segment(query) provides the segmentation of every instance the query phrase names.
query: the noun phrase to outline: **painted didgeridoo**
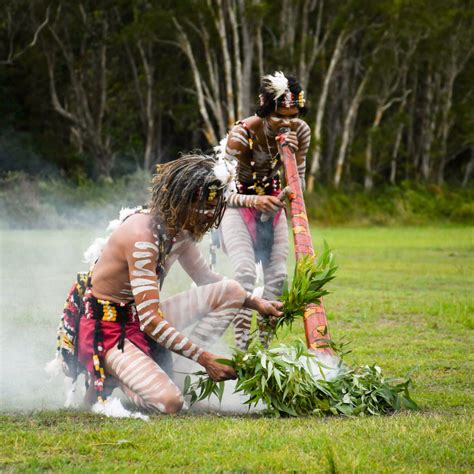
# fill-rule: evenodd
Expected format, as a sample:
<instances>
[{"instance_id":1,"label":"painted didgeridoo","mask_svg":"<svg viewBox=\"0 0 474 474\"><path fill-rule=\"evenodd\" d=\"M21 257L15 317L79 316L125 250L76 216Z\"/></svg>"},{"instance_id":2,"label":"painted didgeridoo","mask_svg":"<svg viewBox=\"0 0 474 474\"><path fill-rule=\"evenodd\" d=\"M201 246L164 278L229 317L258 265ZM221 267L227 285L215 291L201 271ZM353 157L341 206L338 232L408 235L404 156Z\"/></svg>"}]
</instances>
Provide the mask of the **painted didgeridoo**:
<instances>
[{"instance_id":1,"label":"painted didgeridoo","mask_svg":"<svg viewBox=\"0 0 474 474\"><path fill-rule=\"evenodd\" d=\"M286 142L286 136L290 129L288 128L281 128L279 134L276 138L280 146L282 159L285 171L286 179L286 184L290 187L292 192L289 196L290 206L291 221L294 240L295 256L297 261L305 255L314 255L311 235L300 180L297 168L296 157ZM306 307L304 315L304 325L307 347L332 354L334 353L327 345L327 341L330 337L326 316L323 304L321 299L321 305L310 304Z\"/></svg>"}]
</instances>

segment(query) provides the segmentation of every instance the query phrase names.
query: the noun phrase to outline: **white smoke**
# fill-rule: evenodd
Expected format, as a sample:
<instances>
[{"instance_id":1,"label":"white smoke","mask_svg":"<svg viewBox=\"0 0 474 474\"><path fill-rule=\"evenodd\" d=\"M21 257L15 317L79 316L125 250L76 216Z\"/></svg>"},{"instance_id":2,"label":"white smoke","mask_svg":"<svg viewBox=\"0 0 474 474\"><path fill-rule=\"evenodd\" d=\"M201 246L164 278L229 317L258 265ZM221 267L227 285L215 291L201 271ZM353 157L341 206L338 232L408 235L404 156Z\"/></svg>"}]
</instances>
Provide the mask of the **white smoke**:
<instances>
[{"instance_id":1,"label":"white smoke","mask_svg":"<svg viewBox=\"0 0 474 474\"><path fill-rule=\"evenodd\" d=\"M55 356L56 340L56 332L66 295L74 280L76 272L87 270L87 266L81 262L82 252L97 232L93 230L65 229L53 231L49 230L20 230L2 231L0 254L2 287L0 303L1 320L0 335L0 405L2 410L9 410L59 408L63 406L64 400L63 385L61 376L50 379L44 371L44 366Z\"/></svg>"},{"instance_id":2,"label":"white smoke","mask_svg":"<svg viewBox=\"0 0 474 474\"><path fill-rule=\"evenodd\" d=\"M109 397L106 402L96 402L92 408L92 412L97 414L115 418L132 418L141 419L145 421L149 421L149 417L145 415L140 412L134 412L130 411L123 407L121 400L115 397Z\"/></svg>"},{"instance_id":3,"label":"white smoke","mask_svg":"<svg viewBox=\"0 0 474 474\"><path fill-rule=\"evenodd\" d=\"M64 407L67 396L69 407L81 407L84 390L84 377L80 377L76 385L75 391L71 392L70 380L59 374L55 362L50 368L50 374L43 369L55 357L57 328L67 293L78 271L87 271L88 265L82 261L84 250L96 236L103 235L107 223L102 220L96 220L98 227L91 229L30 230L4 230L0 240L0 275L2 282L2 290L0 294L0 411L12 411L38 409L55 409ZM171 270L165 282L162 293L163 298L190 288L191 281L177 263ZM216 270L228 275L232 274L229 263L223 259L220 252ZM210 241L206 237L202 243L203 254L208 255ZM91 215L87 220L94 223L95 216ZM115 390L114 396L119 395L121 391Z\"/></svg>"},{"instance_id":4,"label":"white smoke","mask_svg":"<svg viewBox=\"0 0 474 474\"><path fill-rule=\"evenodd\" d=\"M84 393L84 377L80 377L73 392L69 379L58 373L56 363L51 366L49 376L44 370L45 365L54 358L56 346L56 330L67 293L78 271L86 271L89 266L82 261L83 252L96 235L104 235L105 222L98 222L96 229L30 230L11 230L2 232L0 252L0 276L2 280L2 290L0 298L0 406L2 411L63 408L67 397L67 406L80 407ZM234 393L235 381L227 381L222 405L215 398L192 407L193 411L201 410L231 413L248 413L250 408L244 404L245 396ZM172 268L165 282L162 293L163 298L190 288L191 280L176 263ZM178 356L176 369L189 374L203 367ZM219 251L216 271L231 277L232 271L229 260ZM231 357L231 350L225 342L221 341L210 350L219 356ZM209 239L205 238L201 244L204 256L208 254ZM116 402L108 411L123 413ZM260 411L264 406L258 406L250 411ZM179 384L183 382L185 376L181 373ZM121 394L118 388L114 393L114 397ZM324 364L330 366L332 361L325 360Z\"/></svg>"}]
</instances>

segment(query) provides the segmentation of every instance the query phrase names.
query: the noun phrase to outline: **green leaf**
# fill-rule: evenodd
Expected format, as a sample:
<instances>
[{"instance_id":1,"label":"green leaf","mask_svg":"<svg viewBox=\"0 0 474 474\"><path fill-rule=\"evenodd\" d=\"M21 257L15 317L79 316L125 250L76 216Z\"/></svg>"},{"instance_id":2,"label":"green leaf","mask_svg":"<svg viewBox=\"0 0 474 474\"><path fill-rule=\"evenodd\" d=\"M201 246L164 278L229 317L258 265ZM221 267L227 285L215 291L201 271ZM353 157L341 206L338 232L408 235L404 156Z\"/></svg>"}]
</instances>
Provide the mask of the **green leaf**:
<instances>
[{"instance_id":1,"label":"green leaf","mask_svg":"<svg viewBox=\"0 0 474 474\"><path fill-rule=\"evenodd\" d=\"M416 409L417 405L410 397L409 389L412 385L410 380L384 378L382 371L377 365L352 368L340 364L339 375L331 380L315 379L309 367L309 360L315 356L309 352L303 341L298 339L289 345L281 345L267 350L258 343L253 341L246 353L236 350L231 361L236 368L238 376L235 392L246 395L245 405L256 405L260 400L265 403L271 416L297 416L333 414L349 416L378 415L401 409ZM191 384L190 378L185 380L185 386L191 396L191 403L214 395L221 401L224 390L224 383L214 383L206 373L201 371L196 382ZM334 347L344 347L348 344L342 340L338 342L328 341Z\"/></svg>"},{"instance_id":2,"label":"green leaf","mask_svg":"<svg viewBox=\"0 0 474 474\"><path fill-rule=\"evenodd\" d=\"M231 359L218 358L214 360L216 361L214 362L220 363L220 364L232 367L235 367L235 362L232 360Z\"/></svg>"},{"instance_id":3,"label":"green leaf","mask_svg":"<svg viewBox=\"0 0 474 474\"><path fill-rule=\"evenodd\" d=\"M190 387L191 385L191 379L190 375L187 375L185 378L184 382L183 391L184 395L187 395Z\"/></svg>"}]
</instances>

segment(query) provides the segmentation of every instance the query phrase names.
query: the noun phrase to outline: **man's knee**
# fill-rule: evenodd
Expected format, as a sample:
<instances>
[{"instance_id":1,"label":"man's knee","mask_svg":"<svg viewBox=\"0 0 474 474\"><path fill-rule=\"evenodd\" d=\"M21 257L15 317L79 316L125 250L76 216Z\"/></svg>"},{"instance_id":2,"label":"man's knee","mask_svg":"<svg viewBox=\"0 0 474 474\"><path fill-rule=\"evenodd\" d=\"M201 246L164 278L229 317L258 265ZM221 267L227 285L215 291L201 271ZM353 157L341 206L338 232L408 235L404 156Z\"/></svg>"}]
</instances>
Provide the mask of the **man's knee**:
<instances>
[{"instance_id":1,"label":"man's knee","mask_svg":"<svg viewBox=\"0 0 474 474\"><path fill-rule=\"evenodd\" d=\"M234 280L225 280L225 293L224 297L226 301L230 301L234 300L241 305L245 300L246 296L246 292L242 285L238 281Z\"/></svg>"},{"instance_id":2,"label":"man's knee","mask_svg":"<svg viewBox=\"0 0 474 474\"><path fill-rule=\"evenodd\" d=\"M174 386L169 388L164 391L160 391L157 395L151 397L147 400L147 404L151 410L156 411L167 414L174 414L179 412L182 408L184 403L184 399L178 388Z\"/></svg>"}]
</instances>

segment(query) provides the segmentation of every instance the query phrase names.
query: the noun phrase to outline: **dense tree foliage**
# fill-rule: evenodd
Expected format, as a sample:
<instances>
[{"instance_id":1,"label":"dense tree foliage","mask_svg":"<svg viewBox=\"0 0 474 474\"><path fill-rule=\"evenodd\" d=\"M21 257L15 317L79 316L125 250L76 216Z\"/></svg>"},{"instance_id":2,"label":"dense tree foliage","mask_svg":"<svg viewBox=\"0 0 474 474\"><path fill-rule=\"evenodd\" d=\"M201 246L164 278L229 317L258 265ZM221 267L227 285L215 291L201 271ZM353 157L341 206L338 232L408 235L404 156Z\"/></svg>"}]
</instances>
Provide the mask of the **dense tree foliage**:
<instances>
[{"instance_id":1,"label":"dense tree foliage","mask_svg":"<svg viewBox=\"0 0 474 474\"><path fill-rule=\"evenodd\" d=\"M214 146L236 119L253 113L260 75L280 69L299 77L306 90L311 110L306 118L313 130L312 147L308 162L309 189L317 183L344 186L359 185L368 190L386 183L396 184L406 180L430 183L468 184L474 164L474 98L471 80L474 76L474 6L467 0L107 0L98 1L38 0L8 0L3 2L0 24L0 155L2 170L25 170L31 173L53 171L77 179L87 176L119 176L139 168L151 169L154 164L176 158L179 152L198 147L204 149Z\"/></svg>"}]
</instances>

